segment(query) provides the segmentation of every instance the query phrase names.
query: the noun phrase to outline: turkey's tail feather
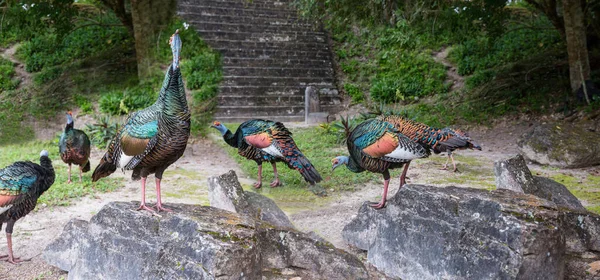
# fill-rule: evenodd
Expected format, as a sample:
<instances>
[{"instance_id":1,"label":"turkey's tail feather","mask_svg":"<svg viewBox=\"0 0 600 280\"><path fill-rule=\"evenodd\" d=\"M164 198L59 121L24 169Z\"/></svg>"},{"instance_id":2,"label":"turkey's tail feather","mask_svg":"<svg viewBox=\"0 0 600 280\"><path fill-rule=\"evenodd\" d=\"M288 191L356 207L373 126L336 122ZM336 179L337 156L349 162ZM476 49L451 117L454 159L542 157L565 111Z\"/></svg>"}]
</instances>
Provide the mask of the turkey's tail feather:
<instances>
[{"instance_id":1,"label":"turkey's tail feather","mask_svg":"<svg viewBox=\"0 0 600 280\"><path fill-rule=\"evenodd\" d=\"M91 165L89 159L83 168L82 167L82 172L86 172L90 171L91 167Z\"/></svg>"},{"instance_id":2,"label":"turkey's tail feather","mask_svg":"<svg viewBox=\"0 0 600 280\"><path fill-rule=\"evenodd\" d=\"M322 178L318 172L315 168L306 157L300 153L299 155L295 157L289 162L291 166L299 171L306 181L312 184L318 183L318 182L322 181Z\"/></svg>"},{"instance_id":3,"label":"turkey's tail feather","mask_svg":"<svg viewBox=\"0 0 600 280\"><path fill-rule=\"evenodd\" d=\"M108 176L116 171L121 151L118 139L121 131L117 131L117 135L110 143L107 152L105 153L97 167L95 169L92 175L92 182L95 182L100 179Z\"/></svg>"}]
</instances>

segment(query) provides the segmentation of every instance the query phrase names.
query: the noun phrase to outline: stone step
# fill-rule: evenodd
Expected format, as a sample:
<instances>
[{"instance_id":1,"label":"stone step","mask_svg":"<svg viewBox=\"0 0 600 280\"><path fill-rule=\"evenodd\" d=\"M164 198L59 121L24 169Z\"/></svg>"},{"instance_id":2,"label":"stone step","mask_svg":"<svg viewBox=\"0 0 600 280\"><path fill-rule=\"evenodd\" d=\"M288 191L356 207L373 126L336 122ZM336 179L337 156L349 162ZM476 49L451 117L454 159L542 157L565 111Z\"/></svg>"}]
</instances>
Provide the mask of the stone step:
<instances>
[{"instance_id":1,"label":"stone step","mask_svg":"<svg viewBox=\"0 0 600 280\"><path fill-rule=\"evenodd\" d=\"M295 33L301 35L310 35L325 36L325 33L317 29L312 29L311 25L306 25L298 23L280 22L271 22L267 24L259 24L253 23L251 24L239 22L209 21L211 19L206 20L191 20L187 22L198 30L224 31L233 32L233 31L240 32L278 32ZM212 19L223 20L220 18L210 18Z\"/></svg>"},{"instance_id":2,"label":"stone step","mask_svg":"<svg viewBox=\"0 0 600 280\"><path fill-rule=\"evenodd\" d=\"M314 60L331 60L331 54L329 51L321 50L292 50L270 49L246 49L238 47L230 46L232 47L227 47L213 48L220 52L224 57L241 58L254 58L277 59L302 59L302 58Z\"/></svg>"},{"instance_id":3,"label":"stone step","mask_svg":"<svg viewBox=\"0 0 600 280\"><path fill-rule=\"evenodd\" d=\"M241 41L246 42L269 43L267 42L276 43L287 43L292 42L296 44L298 43L313 44L316 46L328 46L325 34L316 35L316 33L310 34L303 34L299 32L286 32L274 31L270 32L266 31L249 32L231 31L221 31L196 29L197 31L204 40L214 40Z\"/></svg>"},{"instance_id":4,"label":"stone step","mask_svg":"<svg viewBox=\"0 0 600 280\"><path fill-rule=\"evenodd\" d=\"M203 37L204 42L205 42L210 46L214 48L237 48L263 50L273 49L280 50L294 50L319 51L325 53L330 54L329 47L327 43L323 42L262 42L254 41L234 40L211 38Z\"/></svg>"},{"instance_id":5,"label":"stone step","mask_svg":"<svg viewBox=\"0 0 600 280\"><path fill-rule=\"evenodd\" d=\"M304 114L299 115L295 115L277 116L259 115L253 116L234 116L220 115L219 113L215 113L215 119L223 123L242 123L248 120L255 119L262 119L276 121L283 122L284 124L292 122L304 122L305 117Z\"/></svg>"},{"instance_id":6,"label":"stone step","mask_svg":"<svg viewBox=\"0 0 600 280\"><path fill-rule=\"evenodd\" d=\"M284 77L332 77L334 73L332 68L292 68L270 67L237 67L227 66L223 68L223 74L226 76L261 76Z\"/></svg>"},{"instance_id":7,"label":"stone step","mask_svg":"<svg viewBox=\"0 0 600 280\"><path fill-rule=\"evenodd\" d=\"M218 95L218 105L231 106L241 106L245 105L250 106L261 106L265 105L272 106L288 106L293 105L300 106L304 106L304 96L300 95ZM321 96L320 105L336 105L341 104L341 99L337 96Z\"/></svg>"},{"instance_id":8,"label":"stone step","mask_svg":"<svg viewBox=\"0 0 600 280\"><path fill-rule=\"evenodd\" d=\"M265 95L280 96L296 95L303 96L306 88L305 86L291 85L232 85L227 85L221 84L219 95L230 95L234 96L245 95L252 95L256 96ZM322 96L338 96L338 94L335 90L335 86L331 84L322 84L318 86L321 89L330 89L329 91L323 90L325 92L320 94Z\"/></svg>"},{"instance_id":9,"label":"stone step","mask_svg":"<svg viewBox=\"0 0 600 280\"><path fill-rule=\"evenodd\" d=\"M257 17L270 18L293 19L299 19L298 13L293 10L260 9L248 8L228 8L199 5L181 4L181 11L189 13L199 13L203 15L236 16Z\"/></svg>"},{"instance_id":10,"label":"stone step","mask_svg":"<svg viewBox=\"0 0 600 280\"><path fill-rule=\"evenodd\" d=\"M224 76L222 84L224 86L235 86L258 85L285 86L295 86L293 85L304 87L311 85L317 86L328 85L333 84L334 81L332 77L285 77L263 76Z\"/></svg>"},{"instance_id":11,"label":"stone step","mask_svg":"<svg viewBox=\"0 0 600 280\"><path fill-rule=\"evenodd\" d=\"M306 68L310 67L315 68L331 68L332 64L330 60L326 59L280 59L258 58L245 58L223 57L222 62L225 67L229 66L246 67L293 67Z\"/></svg>"},{"instance_id":12,"label":"stone step","mask_svg":"<svg viewBox=\"0 0 600 280\"><path fill-rule=\"evenodd\" d=\"M258 9L273 10L284 11L297 12L296 8L293 6L291 2L267 1L258 2L256 1L228 1L208 0L186 1L184 0L179 3L184 7L191 5L195 5L216 7L225 8L243 8Z\"/></svg>"},{"instance_id":13,"label":"stone step","mask_svg":"<svg viewBox=\"0 0 600 280\"><path fill-rule=\"evenodd\" d=\"M177 14L187 21L192 22L211 22L216 23L239 24L244 24L251 25L255 24L259 25L286 26L292 25L297 26L306 26L308 31L319 31L318 29L310 27L312 26L308 21L296 18L272 18L248 16L234 16L218 15L202 13L198 13L179 11Z\"/></svg>"},{"instance_id":14,"label":"stone step","mask_svg":"<svg viewBox=\"0 0 600 280\"><path fill-rule=\"evenodd\" d=\"M304 106L218 106L216 113L221 116L244 116L248 117L265 116L273 116L300 115L304 116Z\"/></svg>"}]
</instances>

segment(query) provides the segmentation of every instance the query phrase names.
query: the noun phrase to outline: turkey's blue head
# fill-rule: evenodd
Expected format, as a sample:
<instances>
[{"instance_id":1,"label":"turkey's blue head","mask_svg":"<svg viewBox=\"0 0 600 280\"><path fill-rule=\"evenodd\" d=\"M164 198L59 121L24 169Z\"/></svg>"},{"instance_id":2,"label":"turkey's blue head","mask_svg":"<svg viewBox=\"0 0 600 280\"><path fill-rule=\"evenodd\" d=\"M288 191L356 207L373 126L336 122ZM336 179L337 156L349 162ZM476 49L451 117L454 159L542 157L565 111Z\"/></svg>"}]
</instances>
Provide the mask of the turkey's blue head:
<instances>
[{"instance_id":1,"label":"turkey's blue head","mask_svg":"<svg viewBox=\"0 0 600 280\"><path fill-rule=\"evenodd\" d=\"M333 171L338 167L342 165L344 165L348 164L348 160L350 159L346 156L339 156L331 160L332 164L332 171Z\"/></svg>"},{"instance_id":2,"label":"turkey's blue head","mask_svg":"<svg viewBox=\"0 0 600 280\"><path fill-rule=\"evenodd\" d=\"M226 134L228 130L224 125L217 121L214 121L211 127L216 129L220 131L222 135L224 135Z\"/></svg>"},{"instance_id":3,"label":"turkey's blue head","mask_svg":"<svg viewBox=\"0 0 600 280\"><path fill-rule=\"evenodd\" d=\"M71 125L72 126L74 122L73 120L72 113L73 112L69 111L66 113L67 121L67 125Z\"/></svg>"},{"instance_id":4,"label":"turkey's blue head","mask_svg":"<svg viewBox=\"0 0 600 280\"><path fill-rule=\"evenodd\" d=\"M40 153L40 157L48 157L49 155L48 151L46 150L42 150Z\"/></svg>"}]
</instances>

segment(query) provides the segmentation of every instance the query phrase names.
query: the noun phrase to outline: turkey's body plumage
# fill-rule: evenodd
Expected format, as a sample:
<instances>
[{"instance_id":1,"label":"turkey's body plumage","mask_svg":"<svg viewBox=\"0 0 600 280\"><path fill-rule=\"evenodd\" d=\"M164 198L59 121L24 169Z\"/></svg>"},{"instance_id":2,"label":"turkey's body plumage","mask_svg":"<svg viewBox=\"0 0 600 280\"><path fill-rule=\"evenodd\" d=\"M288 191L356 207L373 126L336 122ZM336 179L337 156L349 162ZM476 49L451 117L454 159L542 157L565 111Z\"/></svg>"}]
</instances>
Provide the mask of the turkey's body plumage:
<instances>
[{"instance_id":1,"label":"turkey's body plumage","mask_svg":"<svg viewBox=\"0 0 600 280\"><path fill-rule=\"evenodd\" d=\"M14 263L16 259L13 259L12 252L12 245L11 236L15 222L29 213L35 208L39 197L54 183L55 175L51 161L46 155L40 157L40 165L28 161L24 162L17 162L0 170L0 230L5 222L6 225L7 240L9 247L8 261Z\"/></svg>"},{"instance_id":2,"label":"turkey's body plumage","mask_svg":"<svg viewBox=\"0 0 600 280\"><path fill-rule=\"evenodd\" d=\"M187 104L182 77L179 68L175 69L171 66L167 72L158 100L150 107L131 114L125 124L110 143L108 149L101 162L94 172L93 179L95 181L112 173L119 167L126 170L133 170L132 178L136 180L154 173L156 177L160 179L165 169L181 157L186 147L190 132L190 114Z\"/></svg>"},{"instance_id":3,"label":"turkey's body plumage","mask_svg":"<svg viewBox=\"0 0 600 280\"><path fill-rule=\"evenodd\" d=\"M238 148L238 154L256 162L259 166L264 162L268 162L272 163L279 162L285 162L290 169L298 170L307 182L314 184L320 182L322 179L320 175L309 161L298 148L292 137L292 133L280 122L275 122L268 120L256 119L247 121L241 124L236 131L235 134L228 130L223 136L225 141L232 147Z\"/></svg>"},{"instance_id":4,"label":"turkey's body plumage","mask_svg":"<svg viewBox=\"0 0 600 280\"><path fill-rule=\"evenodd\" d=\"M399 168L414 159L428 157L430 152L421 146L416 144L407 137L401 133L390 123L376 119L370 119L358 125L350 134L347 140L347 144L350 155L348 164L347 165L348 169L354 172L361 172L365 170L377 173L384 173L391 169Z\"/></svg>"},{"instance_id":5,"label":"turkey's body plumage","mask_svg":"<svg viewBox=\"0 0 600 280\"><path fill-rule=\"evenodd\" d=\"M62 160L68 165L75 164L81 166L84 173L90 170L90 164L89 159L91 148L91 144L88 136L83 131L73 128L73 123L66 125L65 129L63 132L59 141L59 152Z\"/></svg>"}]
</instances>

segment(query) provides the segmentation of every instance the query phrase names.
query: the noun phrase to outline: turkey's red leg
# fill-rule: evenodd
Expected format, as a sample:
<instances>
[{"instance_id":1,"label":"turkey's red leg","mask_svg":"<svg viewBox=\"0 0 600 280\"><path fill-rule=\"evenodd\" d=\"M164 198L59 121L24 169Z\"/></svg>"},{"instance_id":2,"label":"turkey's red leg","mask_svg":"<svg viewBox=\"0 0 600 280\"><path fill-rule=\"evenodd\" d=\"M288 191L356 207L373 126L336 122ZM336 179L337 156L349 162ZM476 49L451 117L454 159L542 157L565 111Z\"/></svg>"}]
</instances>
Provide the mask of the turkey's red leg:
<instances>
[{"instance_id":1,"label":"turkey's red leg","mask_svg":"<svg viewBox=\"0 0 600 280\"><path fill-rule=\"evenodd\" d=\"M82 169L84 167L80 166L79 167L79 171L80 169L79 176L79 180L80 184L82 181L82 172L83 174Z\"/></svg>"},{"instance_id":2,"label":"turkey's red leg","mask_svg":"<svg viewBox=\"0 0 600 280\"><path fill-rule=\"evenodd\" d=\"M384 188L381 201L379 203L375 204L374 204L369 205L375 209L380 209L384 207L386 207L385 206L387 195L389 184L390 179L385 179L384 182Z\"/></svg>"},{"instance_id":3,"label":"turkey's red leg","mask_svg":"<svg viewBox=\"0 0 600 280\"><path fill-rule=\"evenodd\" d=\"M67 183L70 184L72 182L71 179L71 164L68 164L69 168L68 169L68 179Z\"/></svg>"},{"instance_id":4,"label":"turkey's red leg","mask_svg":"<svg viewBox=\"0 0 600 280\"><path fill-rule=\"evenodd\" d=\"M161 179L157 178L156 179L156 185L157 199L156 208L158 212L163 211L168 212L172 212L172 210L164 207L162 207L161 197L161 193L160 186Z\"/></svg>"},{"instance_id":5,"label":"turkey's red leg","mask_svg":"<svg viewBox=\"0 0 600 280\"><path fill-rule=\"evenodd\" d=\"M31 259L20 260L22 259L14 257L13 253L12 244L12 234L10 233L6 233L7 242L8 250L8 255L6 256L2 256L2 259L6 257L7 257L6 261L12 264L17 264L21 262L28 261Z\"/></svg>"},{"instance_id":6,"label":"turkey's red leg","mask_svg":"<svg viewBox=\"0 0 600 280\"><path fill-rule=\"evenodd\" d=\"M274 173L274 181L269 185L272 187L276 187L281 185L278 176L276 165L277 164L273 162L272 165Z\"/></svg>"},{"instance_id":7,"label":"turkey's red leg","mask_svg":"<svg viewBox=\"0 0 600 280\"><path fill-rule=\"evenodd\" d=\"M262 184L262 164L259 164L258 167L257 182L254 184L253 185L254 188L257 189L261 188Z\"/></svg>"},{"instance_id":8,"label":"turkey's red leg","mask_svg":"<svg viewBox=\"0 0 600 280\"><path fill-rule=\"evenodd\" d=\"M141 203L138 209L136 210L146 210L151 212L154 213L154 210L146 206L145 199L145 193L146 177L142 177L141 180L142 194Z\"/></svg>"},{"instance_id":9,"label":"turkey's red leg","mask_svg":"<svg viewBox=\"0 0 600 280\"><path fill-rule=\"evenodd\" d=\"M450 157L452 161L453 167L454 167L453 172L459 172L457 168L452 154L450 154Z\"/></svg>"},{"instance_id":10,"label":"turkey's red leg","mask_svg":"<svg viewBox=\"0 0 600 280\"><path fill-rule=\"evenodd\" d=\"M445 163L441 169L439 170L447 170L448 168L447 169L448 162L450 158L450 152L447 156L447 159Z\"/></svg>"},{"instance_id":11,"label":"turkey's red leg","mask_svg":"<svg viewBox=\"0 0 600 280\"><path fill-rule=\"evenodd\" d=\"M407 172L410 162L407 162L404 167L403 171L400 178L400 188L404 185L406 184L406 176Z\"/></svg>"}]
</instances>

